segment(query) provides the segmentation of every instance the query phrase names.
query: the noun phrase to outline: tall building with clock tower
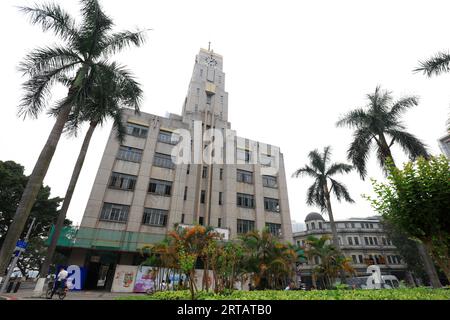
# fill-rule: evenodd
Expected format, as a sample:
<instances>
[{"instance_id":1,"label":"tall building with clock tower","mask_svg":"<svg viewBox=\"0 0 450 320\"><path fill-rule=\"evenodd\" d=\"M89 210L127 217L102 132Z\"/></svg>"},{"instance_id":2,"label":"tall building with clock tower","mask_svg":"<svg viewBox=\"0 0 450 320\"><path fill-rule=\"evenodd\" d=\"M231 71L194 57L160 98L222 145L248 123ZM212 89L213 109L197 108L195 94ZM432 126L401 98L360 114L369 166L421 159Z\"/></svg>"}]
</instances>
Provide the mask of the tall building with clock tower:
<instances>
[{"instance_id":1,"label":"tall building with clock tower","mask_svg":"<svg viewBox=\"0 0 450 320\"><path fill-rule=\"evenodd\" d=\"M140 263L139 250L146 245L161 241L175 225L187 226L197 224L212 226L228 240L250 231L266 229L282 240L293 242L283 155L278 147L239 137L228 120L228 94L225 90L225 74L223 70L223 57L211 50L201 49L196 56L192 76L182 108L182 115L170 114L165 117L142 112L138 115L126 110L124 117L127 133L125 141L121 144L115 139L114 128L110 133L80 226L69 239L59 239L59 249L71 250L69 264L84 265L88 270L87 288L95 288L101 285L108 287L109 279L105 278L117 264L135 265ZM224 162L204 161L204 155L208 145L202 138L209 132L215 132L210 141L218 141L218 133L222 134L224 143L213 151L222 154ZM181 144L190 146L191 160L196 158L202 161L174 162L172 150ZM191 141L185 141L186 137L180 138L179 131L190 132Z\"/></svg>"}]
</instances>

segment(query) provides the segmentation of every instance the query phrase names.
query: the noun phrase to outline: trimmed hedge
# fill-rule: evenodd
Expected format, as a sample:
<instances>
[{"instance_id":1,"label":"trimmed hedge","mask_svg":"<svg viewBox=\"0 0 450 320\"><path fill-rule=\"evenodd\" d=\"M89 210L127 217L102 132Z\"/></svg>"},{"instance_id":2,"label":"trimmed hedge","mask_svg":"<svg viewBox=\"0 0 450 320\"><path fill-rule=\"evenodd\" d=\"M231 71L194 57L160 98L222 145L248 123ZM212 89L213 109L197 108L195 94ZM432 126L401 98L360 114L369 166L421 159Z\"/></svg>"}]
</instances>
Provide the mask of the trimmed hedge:
<instances>
[{"instance_id":1,"label":"trimmed hedge","mask_svg":"<svg viewBox=\"0 0 450 320\"><path fill-rule=\"evenodd\" d=\"M216 294L209 292L200 292L196 295L198 300L450 300L450 289L432 289L422 288L371 290L327 290L305 291L274 291L270 290L264 291L234 291L228 294ZM122 297L116 298L119 300L190 300L190 293L187 291L168 291L158 292L152 295L139 295Z\"/></svg>"}]
</instances>

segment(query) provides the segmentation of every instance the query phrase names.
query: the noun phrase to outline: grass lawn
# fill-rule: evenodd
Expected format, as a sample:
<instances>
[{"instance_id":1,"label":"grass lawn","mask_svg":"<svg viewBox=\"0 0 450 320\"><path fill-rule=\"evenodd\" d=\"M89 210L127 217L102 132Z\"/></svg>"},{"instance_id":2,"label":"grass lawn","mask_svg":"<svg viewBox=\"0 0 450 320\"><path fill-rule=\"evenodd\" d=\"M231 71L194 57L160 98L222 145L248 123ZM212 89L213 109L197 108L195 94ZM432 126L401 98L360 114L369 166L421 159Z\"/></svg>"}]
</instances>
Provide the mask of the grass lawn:
<instances>
[{"instance_id":1,"label":"grass lawn","mask_svg":"<svg viewBox=\"0 0 450 320\"><path fill-rule=\"evenodd\" d=\"M216 294L209 292L200 292L196 295L198 300L450 300L450 288L444 289L414 288L406 288L408 289L378 290L328 290L306 291L234 291L228 294ZM158 292L152 295L133 295L117 298L117 300L190 300L190 293L187 291L172 291Z\"/></svg>"}]
</instances>

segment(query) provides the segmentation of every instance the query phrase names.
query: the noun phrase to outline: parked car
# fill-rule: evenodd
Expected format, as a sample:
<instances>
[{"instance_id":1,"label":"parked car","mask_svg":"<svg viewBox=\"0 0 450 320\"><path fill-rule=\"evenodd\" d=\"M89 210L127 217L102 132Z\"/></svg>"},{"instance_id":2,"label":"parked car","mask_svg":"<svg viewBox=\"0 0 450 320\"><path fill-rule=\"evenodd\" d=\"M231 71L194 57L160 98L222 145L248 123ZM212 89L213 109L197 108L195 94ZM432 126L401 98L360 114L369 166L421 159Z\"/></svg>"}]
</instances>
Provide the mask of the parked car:
<instances>
[{"instance_id":1,"label":"parked car","mask_svg":"<svg viewBox=\"0 0 450 320\"><path fill-rule=\"evenodd\" d=\"M373 279L369 276L361 276L363 277L358 277L352 278L347 280L347 284L351 287L353 287L359 289L374 289L373 285L375 284ZM397 277L392 275L381 275L381 278L383 282L381 285L382 290L383 289L392 289L399 288L400 284L400 283ZM368 284L368 281L370 277L372 281L373 282Z\"/></svg>"}]
</instances>

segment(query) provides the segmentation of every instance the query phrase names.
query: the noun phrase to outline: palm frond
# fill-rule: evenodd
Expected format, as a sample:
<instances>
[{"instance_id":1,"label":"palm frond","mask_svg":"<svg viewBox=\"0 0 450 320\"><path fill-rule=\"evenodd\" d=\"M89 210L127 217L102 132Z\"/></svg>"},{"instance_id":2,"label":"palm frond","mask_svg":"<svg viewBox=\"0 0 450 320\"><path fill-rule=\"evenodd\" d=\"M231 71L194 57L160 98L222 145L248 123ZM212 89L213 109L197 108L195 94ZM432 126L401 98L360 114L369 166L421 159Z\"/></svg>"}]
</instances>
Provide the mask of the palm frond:
<instances>
[{"instance_id":1,"label":"palm frond","mask_svg":"<svg viewBox=\"0 0 450 320\"><path fill-rule=\"evenodd\" d=\"M332 184L331 189L332 191L335 195L337 200L340 202L342 198L346 201L350 203L354 203L354 201L351 197L346 186L343 184L335 180L330 178L331 184Z\"/></svg>"},{"instance_id":2,"label":"palm frond","mask_svg":"<svg viewBox=\"0 0 450 320\"><path fill-rule=\"evenodd\" d=\"M446 52L439 52L433 57L427 60L423 61L419 61L419 67L413 70L415 72L422 72L429 77L433 75L439 75L450 71L450 53Z\"/></svg>"},{"instance_id":3,"label":"palm frond","mask_svg":"<svg viewBox=\"0 0 450 320\"><path fill-rule=\"evenodd\" d=\"M309 176L315 178L317 178L318 174L317 173L314 169L307 165L305 165L305 167L299 169L294 172L292 176L297 178L301 176Z\"/></svg>"},{"instance_id":4,"label":"palm frond","mask_svg":"<svg viewBox=\"0 0 450 320\"><path fill-rule=\"evenodd\" d=\"M415 160L417 157L422 156L426 158L430 156L427 150L427 146L421 141L413 135L403 130L390 129L386 131L394 140L396 142L400 145L405 153L408 154L411 160Z\"/></svg>"},{"instance_id":5,"label":"palm frond","mask_svg":"<svg viewBox=\"0 0 450 320\"><path fill-rule=\"evenodd\" d=\"M316 149L315 149L308 154L308 158L310 159L310 164L312 167L312 168L321 173L325 173L325 166L324 157L325 153L322 153L322 154Z\"/></svg>"},{"instance_id":6,"label":"palm frond","mask_svg":"<svg viewBox=\"0 0 450 320\"><path fill-rule=\"evenodd\" d=\"M371 147L372 133L367 129L357 129L353 135L353 140L348 150L347 154L348 160L352 162L353 165L359 173L362 180L364 180L367 174L366 165L367 161L369 157L369 152Z\"/></svg>"},{"instance_id":7,"label":"palm frond","mask_svg":"<svg viewBox=\"0 0 450 320\"><path fill-rule=\"evenodd\" d=\"M403 112L410 108L414 106L418 106L419 98L415 96L409 96L401 99L395 102L391 109L388 113L388 117L390 120L394 122Z\"/></svg>"},{"instance_id":8,"label":"palm frond","mask_svg":"<svg viewBox=\"0 0 450 320\"><path fill-rule=\"evenodd\" d=\"M62 75L73 70L76 64L66 65L64 67L35 75L21 85L25 92L25 93L19 105L18 115L21 117L25 117L29 116L33 118L36 118L42 110L51 96L51 92L49 88L56 82L60 75Z\"/></svg>"},{"instance_id":9,"label":"palm frond","mask_svg":"<svg viewBox=\"0 0 450 320\"><path fill-rule=\"evenodd\" d=\"M328 169L326 173L327 176L329 177L334 175L337 174L349 173L352 169L353 171L353 166L351 165L346 164L342 163L333 163Z\"/></svg>"},{"instance_id":10,"label":"palm frond","mask_svg":"<svg viewBox=\"0 0 450 320\"><path fill-rule=\"evenodd\" d=\"M29 16L30 20L32 24L40 24L43 30L43 31L52 30L56 35L60 37L64 40L72 40L78 37L78 31L74 19L58 5L50 3L51 4L37 4L33 7L19 7L19 11Z\"/></svg>"},{"instance_id":11,"label":"palm frond","mask_svg":"<svg viewBox=\"0 0 450 320\"><path fill-rule=\"evenodd\" d=\"M110 31L113 26L113 22L103 11L98 1L99 0L81 0L81 9L82 21L79 40L77 44L79 50L85 54L88 60L92 60L101 55L101 44L104 43L107 36L108 31Z\"/></svg>"},{"instance_id":12,"label":"palm frond","mask_svg":"<svg viewBox=\"0 0 450 320\"><path fill-rule=\"evenodd\" d=\"M83 62L82 58L78 56L78 54L72 50L65 47L53 46L55 47L48 47L35 49L26 56L23 61L20 62L18 69L20 71L31 76L42 73L48 72L55 69L61 69L67 66L72 66L75 64Z\"/></svg>"},{"instance_id":13,"label":"palm frond","mask_svg":"<svg viewBox=\"0 0 450 320\"><path fill-rule=\"evenodd\" d=\"M109 55L114 54L128 47L134 46L138 47L145 43L146 39L146 31L151 30L149 29L145 30L139 30L134 32L128 31L122 31L111 35L106 37L103 44L101 46L100 50L103 55Z\"/></svg>"},{"instance_id":14,"label":"palm frond","mask_svg":"<svg viewBox=\"0 0 450 320\"><path fill-rule=\"evenodd\" d=\"M370 120L370 118L365 110L361 108L357 108L347 113L343 116L340 119L336 124L337 127L343 127L345 126L351 128L355 127L358 128L363 126L367 126Z\"/></svg>"}]
</instances>

